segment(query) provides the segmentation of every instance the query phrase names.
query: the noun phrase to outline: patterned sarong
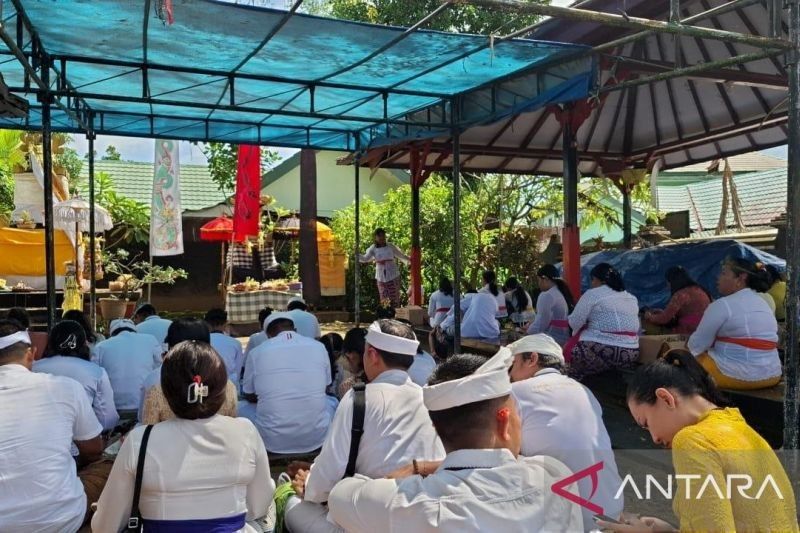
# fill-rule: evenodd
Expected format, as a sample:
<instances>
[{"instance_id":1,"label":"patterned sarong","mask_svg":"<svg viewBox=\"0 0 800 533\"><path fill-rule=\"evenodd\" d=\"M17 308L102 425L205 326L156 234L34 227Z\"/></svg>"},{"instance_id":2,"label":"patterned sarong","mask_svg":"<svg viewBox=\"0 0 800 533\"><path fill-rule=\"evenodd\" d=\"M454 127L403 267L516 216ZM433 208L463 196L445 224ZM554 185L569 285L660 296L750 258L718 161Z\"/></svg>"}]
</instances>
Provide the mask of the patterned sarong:
<instances>
[{"instance_id":1,"label":"patterned sarong","mask_svg":"<svg viewBox=\"0 0 800 533\"><path fill-rule=\"evenodd\" d=\"M400 307L400 288L399 277L385 282L377 281L379 296L381 302L388 299L391 303L392 307Z\"/></svg>"}]
</instances>

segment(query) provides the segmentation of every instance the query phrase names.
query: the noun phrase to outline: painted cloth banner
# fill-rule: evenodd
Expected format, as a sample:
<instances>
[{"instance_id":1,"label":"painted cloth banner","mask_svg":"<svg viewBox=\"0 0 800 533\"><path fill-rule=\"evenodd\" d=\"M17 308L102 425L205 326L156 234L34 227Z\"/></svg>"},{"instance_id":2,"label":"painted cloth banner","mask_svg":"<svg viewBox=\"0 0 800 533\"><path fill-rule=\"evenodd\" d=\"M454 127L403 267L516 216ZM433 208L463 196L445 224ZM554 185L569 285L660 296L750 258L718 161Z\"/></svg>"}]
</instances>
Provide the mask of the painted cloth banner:
<instances>
[{"instance_id":1,"label":"painted cloth banner","mask_svg":"<svg viewBox=\"0 0 800 533\"><path fill-rule=\"evenodd\" d=\"M238 149L238 162L233 223L234 234L238 240L250 235L258 235L259 229L260 205L260 186L261 182L260 169L260 147L249 145L240 145Z\"/></svg>"},{"instance_id":2,"label":"painted cloth banner","mask_svg":"<svg viewBox=\"0 0 800 533\"><path fill-rule=\"evenodd\" d=\"M172 140L155 140L155 164L151 212L150 251L151 256L163 256L178 255L184 252L183 244L181 198L179 176L179 142Z\"/></svg>"}]
</instances>

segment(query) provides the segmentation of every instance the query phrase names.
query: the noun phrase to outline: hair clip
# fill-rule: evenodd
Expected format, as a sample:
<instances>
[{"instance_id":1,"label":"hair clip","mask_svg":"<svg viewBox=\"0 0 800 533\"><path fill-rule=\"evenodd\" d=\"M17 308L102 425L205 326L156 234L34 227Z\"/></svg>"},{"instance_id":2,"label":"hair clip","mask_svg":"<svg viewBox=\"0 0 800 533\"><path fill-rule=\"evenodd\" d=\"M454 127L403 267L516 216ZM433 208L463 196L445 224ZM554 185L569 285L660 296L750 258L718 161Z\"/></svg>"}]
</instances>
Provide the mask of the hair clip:
<instances>
[{"instance_id":1,"label":"hair clip","mask_svg":"<svg viewBox=\"0 0 800 533\"><path fill-rule=\"evenodd\" d=\"M77 338L75 334L70 334L61 344L60 342L59 348L64 349L72 349L74 350L77 346Z\"/></svg>"},{"instance_id":2,"label":"hair clip","mask_svg":"<svg viewBox=\"0 0 800 533\"><path fill-rule=\"evenodd\" d=\"M209 396L208 385L203 385L201 376L195 375L193 378L193 382L189 385L187 395L187 403L191 404L198 403L202 403L204 398Z\"/></svg>"},{"instance_id":3,"label":"hair clip","mask_svg":"<svg viewBox=\"0 0 800 533\"><path fill-rule=\"evenodd\" d=\"M755 266L756 269L760 271L765 269L765 264L762 262L756 262L754 266Z\"/></svg>"},{"instance_id":4,"label":"hair clip","mask_svg":"<svg viewBox=\"0 0 800 533\"><path fill-rule=\"evenodd\" d=\"M678 359L676 358L672 360L672 364L675 366L681 366L681 361Z\"/></svg>"}]
</instances>

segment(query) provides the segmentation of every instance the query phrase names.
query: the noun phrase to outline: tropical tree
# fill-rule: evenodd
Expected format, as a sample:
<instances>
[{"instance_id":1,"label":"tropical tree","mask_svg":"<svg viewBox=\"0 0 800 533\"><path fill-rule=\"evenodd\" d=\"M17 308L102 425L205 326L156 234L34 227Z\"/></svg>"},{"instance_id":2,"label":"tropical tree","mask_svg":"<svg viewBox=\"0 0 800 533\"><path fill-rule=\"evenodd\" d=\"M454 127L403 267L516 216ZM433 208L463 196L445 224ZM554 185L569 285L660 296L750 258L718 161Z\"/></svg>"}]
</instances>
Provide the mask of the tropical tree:
<instances>
[{"instance_id":1,"label":"tropical tree","mask_svg":"<svg viewBox=\"0 0 800 533\"><path fill-rule=\"evenodd\" d=\"M338 18L390 25L411 26L442 5L440 0L331 0L328 4L328 13ZM455 4L444 10L426 24L426 29L483 34L507 34L534 24L539 18L535 16L512 15L508 13L469 5ZM530 0L523 0L534 3L549 3Z\"/></svg>"},{"instance_id":2,"label":"tropical tree","mask_svg":"<svg viewBox=\"0 0 800 533\"><path fill-rule=\"evenodd\" d=\"M235 190L238 156L238 146L234 144L211 142L202 144L201 149L208 161L209 169L212 181L216 184L226 197L232 195ZM271 168L280 158L278 152L265 147L261 147L261 166L262 170Z\"/></svg>"},{"instance_id":3,"label":"tropical tree","mask_svg":"<svg viewBox=\"0 0 800 533\"><path fill-rule=\"evenodd\" d=\"M25 156L20 149L22 132L17 130L0 130L0 216L8 217L14 209L14 179L13 175L15 167L25 166L26 162Z\"/></svg>"},{"instance_id":4,"label":"tropical tree","mask_svg":"<svg viewBox=\"0 0 800 533\"><path fill-rule=\"evenodd\" d=\"M103 160L120 161L121 159L121 155L117 148L113 145L107 145L105 152L101 159Z\"/></svg>"}]
</instances>

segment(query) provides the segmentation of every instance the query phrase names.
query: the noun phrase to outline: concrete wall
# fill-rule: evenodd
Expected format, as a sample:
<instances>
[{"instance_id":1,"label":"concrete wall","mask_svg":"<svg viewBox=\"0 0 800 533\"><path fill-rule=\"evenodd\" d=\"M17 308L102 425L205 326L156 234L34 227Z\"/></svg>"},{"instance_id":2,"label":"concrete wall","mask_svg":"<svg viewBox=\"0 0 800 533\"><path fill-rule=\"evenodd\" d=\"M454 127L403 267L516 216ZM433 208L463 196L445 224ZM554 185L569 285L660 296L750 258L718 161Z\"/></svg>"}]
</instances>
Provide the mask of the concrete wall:
<instances>
[{"instance_id":1,"label":"concrete wall","mask_svg":"<svg viewBox=\"0 0 800 533\"><path fill-rule=\"evenodd\" d=\"M354 166L336 165L336 159L346 154L341 152L319 151L317 155L317 177L318 191L317 196L318 208L317 213L319 217L331 217L335 211L351 204L354 200ZM276 205L294 211L300 211L300 168L298 164L285 174L262 190L262 194L268 194L276 198ZM360 173L360 191L362 196L366 195L380 202L387 191L397 187L403 183L390 171L381 169L371 179L369 170L363 168Z\"/></svg>"}]
</instances>

